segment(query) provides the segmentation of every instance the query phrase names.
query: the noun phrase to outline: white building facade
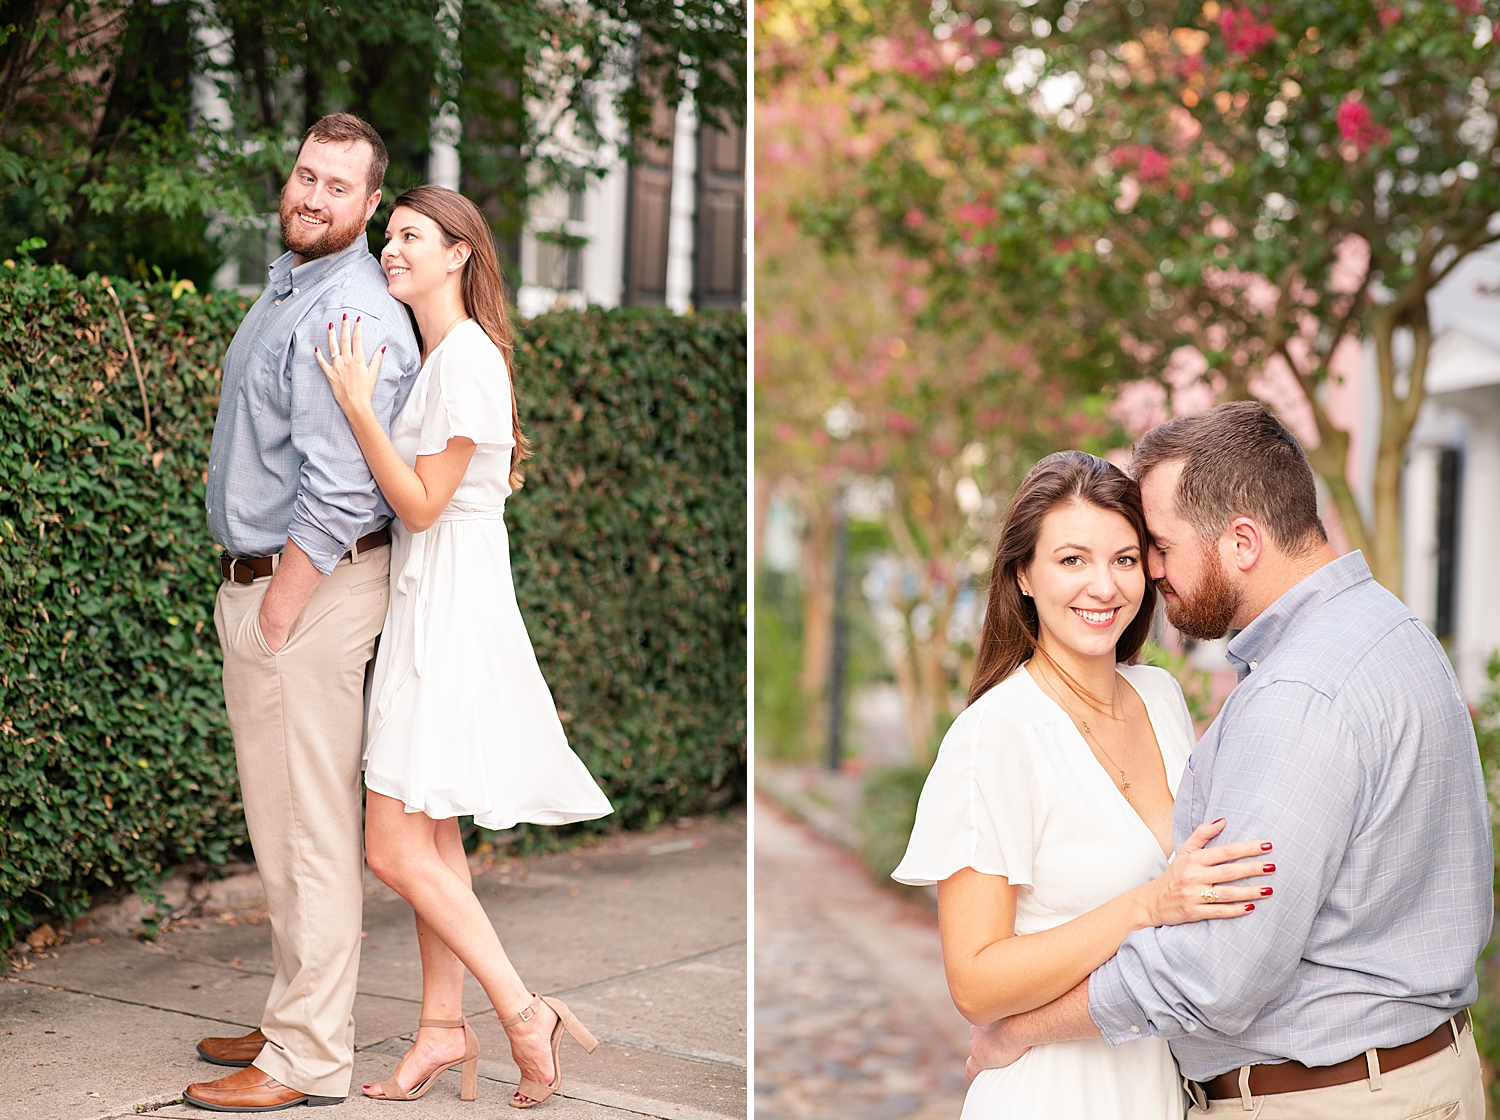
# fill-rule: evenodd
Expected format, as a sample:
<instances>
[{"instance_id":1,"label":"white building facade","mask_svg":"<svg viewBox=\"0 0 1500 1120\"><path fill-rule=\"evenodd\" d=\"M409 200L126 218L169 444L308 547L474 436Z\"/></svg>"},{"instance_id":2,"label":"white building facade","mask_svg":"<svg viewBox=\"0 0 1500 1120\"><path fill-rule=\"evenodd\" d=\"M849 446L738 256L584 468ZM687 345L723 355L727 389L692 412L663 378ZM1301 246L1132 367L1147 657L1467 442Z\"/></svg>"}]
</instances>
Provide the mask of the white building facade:
<instances>
[{"instance_id":1,"label":"white building facade","mask_svg":"<svg viewBox=\"0 0 1500 1120\"><path fill-rule=\"evenodd\" d=\"M1485 667L1492 653L1500 649L1500 438L1500 246L1492 246L1461 263L1428 299L1433 336L1426 381L1427 398L1410 442L1403 477L1404 600L1447 646L1467 699L1477 701L1487 686Z\"/></svg>"}]
</instances>

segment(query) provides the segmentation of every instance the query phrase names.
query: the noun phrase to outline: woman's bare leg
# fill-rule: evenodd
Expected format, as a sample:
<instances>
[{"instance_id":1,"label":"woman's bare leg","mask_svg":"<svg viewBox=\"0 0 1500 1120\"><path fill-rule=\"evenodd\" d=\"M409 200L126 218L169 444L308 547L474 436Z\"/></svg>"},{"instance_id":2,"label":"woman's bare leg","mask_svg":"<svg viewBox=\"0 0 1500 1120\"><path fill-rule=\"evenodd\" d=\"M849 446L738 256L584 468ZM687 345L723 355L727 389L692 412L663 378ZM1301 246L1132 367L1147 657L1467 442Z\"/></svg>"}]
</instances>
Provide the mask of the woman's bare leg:
<instances>
[{"instance_id":1,"label":"woman's bare leg","mask_svg":"<svg viewBox=\"0 0 1500 1120\"><path fill-rule=\"evenodd\" d=\"M462 990L465 971L463 964L419 915L415 915L422 969L423 996L421 1018L455 1021L463 1017ZM402 1090L408 1092L438 1066L461 1059L467 1049L462 1028L420 1027L415 1041L402 1058L393 1075ZM425 817L434 829L434 842L441 859L467 884L472 884L456 817L434 822Z\"/></svg>"},{"instance_id":2,"label":"woman's bare leg","mask_svg":"<svg viewBox=\"0 0 1500 1120\"><path fill-rule=\"evenodd\" d=\"M420 921L480 983L500 1017L509 1018L530 1004L531 996L505 952L488 917L473 892L465 860L461 870L448 862L454 855L451 841L439 842L439 824L423 814L407 814L401 802L369 790L366 808L366 856L373 873L411 904ZM513 1056L523 1075L548 1085L555 1077L549 1040L557 1015L544 1005L532 1019L509 1030ZM457 840L456 820L452 822L452 839ZM424 980L424 1015L427 991ZM456 855L462 860L461 846Z\"/></svg>"}]
</instances>

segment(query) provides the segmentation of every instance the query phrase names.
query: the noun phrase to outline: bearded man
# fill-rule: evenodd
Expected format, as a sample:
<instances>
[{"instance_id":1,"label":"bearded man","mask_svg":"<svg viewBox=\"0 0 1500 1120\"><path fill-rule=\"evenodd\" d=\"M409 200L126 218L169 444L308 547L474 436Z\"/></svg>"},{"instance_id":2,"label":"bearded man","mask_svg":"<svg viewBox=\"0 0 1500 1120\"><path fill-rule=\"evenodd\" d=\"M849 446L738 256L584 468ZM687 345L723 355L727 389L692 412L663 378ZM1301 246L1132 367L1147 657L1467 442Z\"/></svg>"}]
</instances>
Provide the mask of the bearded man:
<instances>
[{"instance_id":1,"label":"bearded man","mask_svg":"<svg viewBox=\"0 0 1500 1120\"><path fill-rule=\"evenodd\" d=\"M287 252L270 265L268 285L239 327L224 360L222 389L208 466L206 504L210 530L223 549L215 618L223 654L223 683L248 828L269 911L275 976L259 1029L239 1038L204 1038L197 1048L203 1059L241 1071L185 1090L187 1103L215 1111L269 1111L300 1104L339 1104L349 1092L353 1061L353 1017L362 923L361 764L364 678L387 608L391 514L313 355L334 323L361 319L367 346L387 350L374 398L376 412L388 429L420 370L418 350L406 309L389 295L380 263L369 252L364 230L379 203L388 156L379 134L356 116L334 113L309 128L281 196L280 219Z\"/></svg>"},{"instance_id":2,"label":"bearded man","mask_svg":"<svg viewBox=\"0 0 1500 1120\"><path fill-rule=\"evenodd\" d=\"M1175 798L1174 835L1180 846L1200 821L1228 820L1216 843L1266 838L1276 845L1275 892L1249 918L1138 930L1086 980L1048 1006L972 1030L971 1070L1008 1064L1033 1044L1103 1036L1113 1046L1153 1035L1167 1038L1198 1116L1445 1118L1481 1120L1485 1112L1479 1060L1467 1011L1477 997L1474 963L1488 940L1493 914L1491 829L1472 722L1447 657L1435 638L1397 598L1375 582L1361 554L1336 555L1318 517L1314 478L1296 438L1258 403L1238 402L1164 424L1143 436L1132 461L1152 538L1149 571L1165 597L1167 617L1188 637L1211 640L1236 629L1227 653L1240 681L1195 749Z\"/></svg>"}]
</instances>

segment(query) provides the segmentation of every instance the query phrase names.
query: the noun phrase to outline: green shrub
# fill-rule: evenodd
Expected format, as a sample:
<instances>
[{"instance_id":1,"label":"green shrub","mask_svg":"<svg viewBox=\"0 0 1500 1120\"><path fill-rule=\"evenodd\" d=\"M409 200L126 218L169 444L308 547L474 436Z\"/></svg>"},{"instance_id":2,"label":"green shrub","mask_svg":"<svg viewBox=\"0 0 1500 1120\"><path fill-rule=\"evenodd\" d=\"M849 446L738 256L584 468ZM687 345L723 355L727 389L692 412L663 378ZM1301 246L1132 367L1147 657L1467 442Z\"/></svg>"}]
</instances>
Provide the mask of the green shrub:
<instances>
[{"instance_id":1,"label":"green shrub","mask_svg":"<svg viewBox=\"0 0 1500 1120\"><path fill-rule=\"evenodd\" d=\"M0 270L0 944L35 913L77 915L100 886L134 885L149 892L164 867L195 858L217 863L246 844L230 736L222 709L219 654L212 618L217 552L203 520L203 482L223 352L249 301L231 294L198 295L180 285L116 283L118 310L105 281L23 264ZM517 381L523 416L537 451L526 486L508 507L516 585L532 637L576 750L607 791L619 812L589 827L637 826L729 802L745 792L745 327L743 318L633 310L551 314L529 323L517 347ZM142 379L138 382L121 318L128 321ZM150 407L150 435L145 434L141 382Z\"/></svg>"},{"instance_id":2,"label":"green shrub","mask_svg":"<svg viewBox=\"0 0 1500 1120\"><path fill-rule=\"evenodd\" d=\"M930 767L912 764L873 768L864 774L861 803L857 815L857 823L861 839L861 858L878 882L885 882L904 856L914 824L919 798Z\"/></svg>"},{"instance_id":3,"label":"green shrub","mask_svg":"<svg viewBox=\"0 0 1500 1120\"><path fill-rule=\"evenodd\" d=\"M1500 1063L1500 950L1500 930L1496 930L1475 968L1479 979L1478 999L1473 1009L1476 1043L1486 1065L1486 1092L1492 1114L1500 1111L1500 1084L1493 1072ZM1495 821L1500 820L1500 650L1489 657L1486 669L1488 683L1485 693L1473 713L1478 750L1490 801L1493 839ZM1500 899L1500 861L1496 861L1494 887L1496 897Z\"/></svg>"}]
</instances>

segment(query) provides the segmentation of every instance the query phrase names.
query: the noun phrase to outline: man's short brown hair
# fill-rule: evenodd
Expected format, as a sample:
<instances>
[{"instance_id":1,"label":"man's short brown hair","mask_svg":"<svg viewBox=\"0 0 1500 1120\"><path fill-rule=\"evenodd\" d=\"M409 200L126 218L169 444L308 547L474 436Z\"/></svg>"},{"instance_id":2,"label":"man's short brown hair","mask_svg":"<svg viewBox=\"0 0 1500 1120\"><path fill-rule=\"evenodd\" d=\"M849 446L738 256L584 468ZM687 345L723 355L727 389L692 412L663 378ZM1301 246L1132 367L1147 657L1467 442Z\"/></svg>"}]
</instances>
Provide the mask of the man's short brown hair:
<instances>
[{"instance_id":1,"label":"man's short brown hair","mask_svg":"<svg viewBox=\"0 0 1500 1120\"><path fill-rule=\"evenodd\" d=\"M1177 514L1191 525L1201 541L1215 541L1236 517L1249 517L1264 527L1281 550L1295 556L1327 542L1326 531L1318 515L1315 478L1302 448L1291 432L1257 401L1237 401L1169 422L1148 431L1136 445L1130 474L1140 483L1157 466L1180 461L1183 467L1175 497Z\"/></svg>"},{"instance_id":2,"label":"man's short brown hair","mask_svg":"<svg viewBox=\"0 0 1500 1120\"><path fill-rule=\"evenodd\" d=\"M372 150L372 158L367 180L367 197L379 190L383 182L389 163L388 151L380 135L370 124L351 113L335 113L324 116L313 124L304 135L302 144L312 140L322 143L336 142L343 143L362 142L368 144Z\"/></svg>"}]
</instances>

